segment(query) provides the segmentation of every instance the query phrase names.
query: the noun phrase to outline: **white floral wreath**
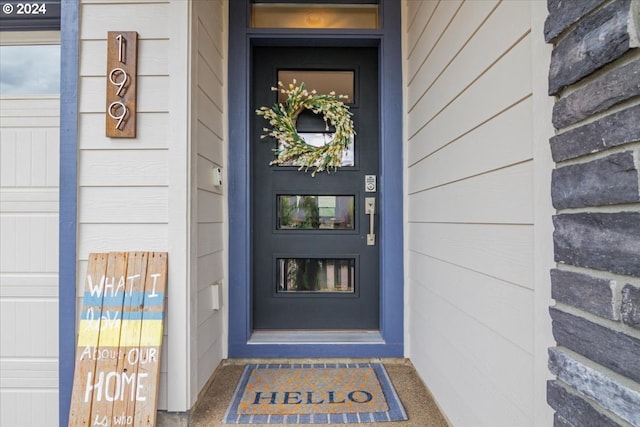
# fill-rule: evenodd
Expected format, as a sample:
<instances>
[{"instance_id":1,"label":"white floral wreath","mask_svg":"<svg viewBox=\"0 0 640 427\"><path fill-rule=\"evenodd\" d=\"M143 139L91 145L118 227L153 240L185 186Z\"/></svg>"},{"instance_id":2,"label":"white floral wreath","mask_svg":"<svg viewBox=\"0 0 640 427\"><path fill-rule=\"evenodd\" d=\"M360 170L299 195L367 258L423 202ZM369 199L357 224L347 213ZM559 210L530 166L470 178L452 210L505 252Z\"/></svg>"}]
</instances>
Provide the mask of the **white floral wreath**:
<instances>
[{"instance_id":1,"label":"white floral wreath","mask_svg":"<svg viewBox=\"0 0 640 427\"><path fill-rule=\"evenodd\" d=\"M311 176L315 176L316 172L335 170L341 166L343 154L348 147L355 132L349 109L340 99L348 98L344 95L337 95L333 91L326 95L320 95L314 90L307 92L304 82L297 86L295 78L286 90L282 82L278 82L278 86L271 89L287 95L287 102L274 104L271 108L263 106L255 112L268 120L271 127L262 129L266 133L260 138L272 137L280 142L279 146L273 150L277 157L269 164L293 164L306 171L310 168L315 168ZM298 133L296 129L296 122L299 114L307 108L317 114L322 114L328 131L330 123L335 129L332 140L324 145L319 147L309 144Z\"/></svg>"}]
</instances>

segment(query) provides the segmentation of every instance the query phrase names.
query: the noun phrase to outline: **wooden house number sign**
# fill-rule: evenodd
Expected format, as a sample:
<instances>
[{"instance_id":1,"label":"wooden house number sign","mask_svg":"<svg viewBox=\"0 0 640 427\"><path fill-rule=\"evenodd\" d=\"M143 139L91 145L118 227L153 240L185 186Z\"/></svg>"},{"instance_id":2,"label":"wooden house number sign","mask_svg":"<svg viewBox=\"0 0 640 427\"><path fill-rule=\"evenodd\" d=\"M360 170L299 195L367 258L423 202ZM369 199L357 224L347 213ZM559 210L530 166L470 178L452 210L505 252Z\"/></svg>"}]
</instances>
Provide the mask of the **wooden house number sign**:
<instances>
[{"instance_id":1,"label":"wooden house number sign","mask_svg":"<svg viewBox=\"0 0 640 427\"><path fill-rule=\"evenodd\" d=\"M109 31L107 45L106 110L106 136L114 138L136 138L136 97L137 75L137 32L131 31Z\"/></svg>"}]
</instances>

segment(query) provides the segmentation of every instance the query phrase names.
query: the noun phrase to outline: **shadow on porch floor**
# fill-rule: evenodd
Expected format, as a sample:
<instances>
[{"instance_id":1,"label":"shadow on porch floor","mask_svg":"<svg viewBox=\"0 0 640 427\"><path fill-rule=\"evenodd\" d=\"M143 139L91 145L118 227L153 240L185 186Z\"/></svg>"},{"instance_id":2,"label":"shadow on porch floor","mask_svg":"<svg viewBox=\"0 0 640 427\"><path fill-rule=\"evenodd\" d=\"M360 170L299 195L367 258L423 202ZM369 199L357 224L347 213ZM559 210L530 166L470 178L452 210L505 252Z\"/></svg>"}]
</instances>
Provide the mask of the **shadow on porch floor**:
<instances>
[{"instance_id":1,"label":"shadow on porch floor","mask_svg":"<svg viewBox=\"0 0 640 427\"><path fill-rule=\"evenodd\" d=\"M409 417L408 421L403 421L371 424L377 427L448 427L447 423L437 407L430 393L420 378L410 361L406 359L367 360L383 362ZM221 363L214 374L212 383L203 395L191 416L188 427L218 427L227 426L222 420L230 400L236 388L237 383L247 363L259 363L265 361L247 360L228 360ZM324 363L328 360L304 360L303 363ZM251 424L252 427L279 427L273 424L266 425ZM344 427L356 424L330 424ZM278 362L273 359L268 362ZM334 358L331 362L336 362Z\"/></svg>"}]
</instances>

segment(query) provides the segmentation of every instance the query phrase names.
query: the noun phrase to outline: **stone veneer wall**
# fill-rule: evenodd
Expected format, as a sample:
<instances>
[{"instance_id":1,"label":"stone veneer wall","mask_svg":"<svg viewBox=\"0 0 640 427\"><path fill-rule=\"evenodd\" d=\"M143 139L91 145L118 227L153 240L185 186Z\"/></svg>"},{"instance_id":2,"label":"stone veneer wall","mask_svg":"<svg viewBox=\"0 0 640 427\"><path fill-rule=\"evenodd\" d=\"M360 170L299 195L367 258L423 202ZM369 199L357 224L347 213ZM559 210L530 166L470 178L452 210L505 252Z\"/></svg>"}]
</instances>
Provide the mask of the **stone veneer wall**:
<instances>
[{"instance_id":1,"label":"stone veneer wall","mask_svg":"<svg viewBox=\"0 0 640 427\"><path fill-rule=\"evenodd\" d=\"M556 166L552 176L552 200L558 214L554 217L554 243L557 268L551 271L552 295L556 303L550 309L557 346L549 350L549 366L556 379L548 382L547 401L556 412L554 427L575 426L640 426L640 78L639 20L640 0L548 0L549 15L545 27L546 41L554 44L549 75L549 94L557 97L553 112L553 123L558 133L549 141Z\"/></svg>"}]
</instances>

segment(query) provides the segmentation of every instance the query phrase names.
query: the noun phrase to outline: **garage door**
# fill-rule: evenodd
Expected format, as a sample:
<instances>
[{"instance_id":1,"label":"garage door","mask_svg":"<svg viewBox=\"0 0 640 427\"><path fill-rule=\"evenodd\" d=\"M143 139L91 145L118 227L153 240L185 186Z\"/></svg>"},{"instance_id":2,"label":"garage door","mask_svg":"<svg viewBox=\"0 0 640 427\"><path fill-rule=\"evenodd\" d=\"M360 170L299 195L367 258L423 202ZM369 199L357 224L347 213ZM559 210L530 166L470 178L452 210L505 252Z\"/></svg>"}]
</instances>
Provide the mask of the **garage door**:
<instances>
[{"instance_id":1,"label":"garage door","mask_svg":"<svg viewBox=\"0 0 640 427\"><path fill-rule=\"evenodd\" d=\"M59 45L23 45L19 46L0 46L0 311L0 426L58 426L58 189L59 157Z\"/></svg>"}]
</instances>

